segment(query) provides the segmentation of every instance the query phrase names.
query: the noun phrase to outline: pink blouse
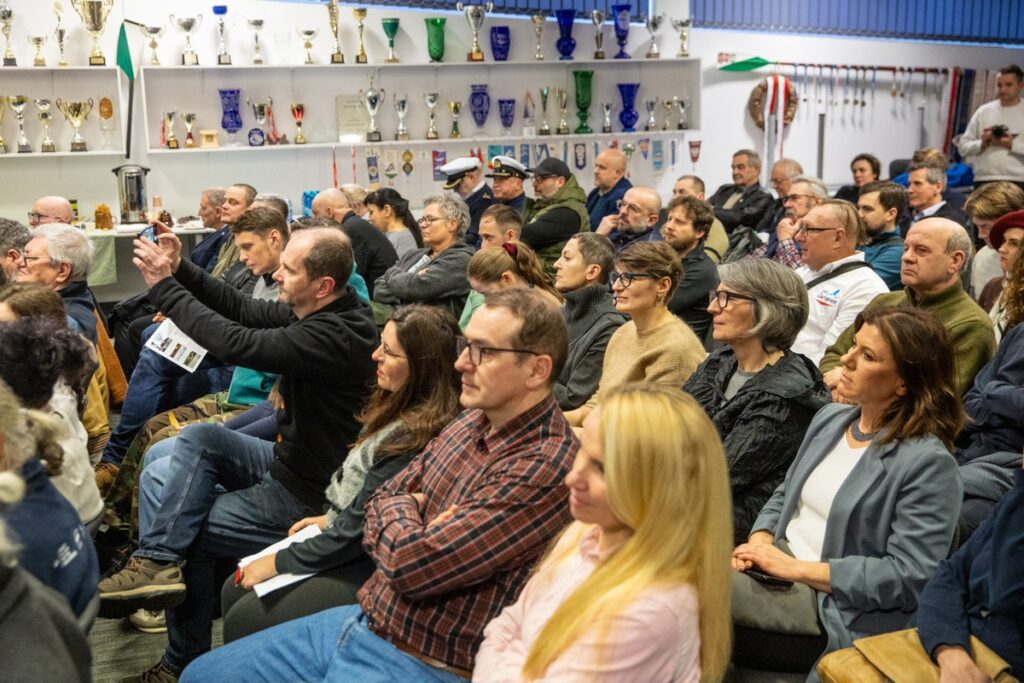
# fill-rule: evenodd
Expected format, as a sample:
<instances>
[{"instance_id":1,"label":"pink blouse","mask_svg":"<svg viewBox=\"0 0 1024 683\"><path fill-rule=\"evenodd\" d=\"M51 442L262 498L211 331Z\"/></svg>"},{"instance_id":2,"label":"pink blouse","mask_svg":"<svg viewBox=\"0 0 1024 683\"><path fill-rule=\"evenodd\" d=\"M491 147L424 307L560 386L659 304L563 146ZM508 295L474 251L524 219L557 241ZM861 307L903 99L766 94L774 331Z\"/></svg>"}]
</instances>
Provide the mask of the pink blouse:
<instances>
[{"instance_id":1,"label":"pink blouse","mask_svg":"<svg viewBox=\"0 0 1024 683\"><path fill-rule=\"evenodd\" d=\"M608 631L603 627L587 631L549 666L541 681L567 683L602 681L608 683L697 683L700 678L699 655L700 648L698 602L694 589L690 584L673 587L647 589L611 621ZM473 681L480 683L518 683L530 647L556 609L595 569L601 560L598 547L599 529L592 526L581 538L578 552L561 562L554 572L543 572L530 579L516 603L504 609L485 629L485 638L475 660Z\"/></svg>"}]
</instances>

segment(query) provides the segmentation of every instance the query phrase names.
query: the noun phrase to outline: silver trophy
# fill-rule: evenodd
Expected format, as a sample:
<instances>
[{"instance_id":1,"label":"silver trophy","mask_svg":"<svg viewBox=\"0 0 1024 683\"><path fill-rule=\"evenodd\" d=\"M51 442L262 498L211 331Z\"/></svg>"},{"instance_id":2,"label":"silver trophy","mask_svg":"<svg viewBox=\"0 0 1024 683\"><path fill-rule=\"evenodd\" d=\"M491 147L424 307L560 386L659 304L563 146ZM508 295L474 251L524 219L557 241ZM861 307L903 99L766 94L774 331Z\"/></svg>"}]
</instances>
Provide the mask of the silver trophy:
<instances>
[{"instance_id":1,"label":"silver trophy","mask_svg":"<svg viewBox=\"0 0 1024 683\"><path fill-rule=\"evenodd\" d=\"M179 149L180 145L174 131L174 126L177 115L176 111L173 110L164 112L164 123L165 143L166 149Z\"/></svg>"},{"instance_id":2,"label":"silver trophy","mask_svg":"<svg viewBox=\"0 0 1024 683\"><path fill-rule=\"evenodd\" d=\"M661 130L666 132L670 127L670 121L675 105L674 101L666 99L661 102L664 112L664 117Z\"/></svg>"},{"instance_id":3,"label":"silver trophy","mask_svg":"<svg viewBox=\"0 0 1024 683\"><path fill-rule=\"evenodd\" d=\"M603 49L604 25L606 14L603 10L593 10L591 13L592 22L595 28L595 45L596 49L594 55L594 59L598 60L605 59L605 54Z\"/></svg>"},{"instance_id":4,"label":"silver trophy","mask_svg":"<svg viewBox=\"0 0 1024 683\"><path fill-rule=\"evenodd\" d=\"M264 20L260 18L247 19L248 25L253 34L254 43L253 62L254 65L264 64L262 56L261 45L259 34L264 26Z\"/></svg>"},{"instance_id":5,"label":"silver trophy","mask_svg":"<svg viewBox=\"0 0 1024 683\"><path fill-rule=\"evenodd\" d=\"M645 24L650 36L650 48L645 56L648 58L660 58L660 53L657 44L657 38L656 33L665 21L665 14L658 14L656 15L648 15L645 20Z\"/></svg>"},{"instance_id":6,"label":"silver trophy","mask_svg":"<svg viewBox=\"0 0 1024 683\"><path fill-rule=\"evenodd\" d=\"M246 104L252 109L257 126L248 132L248 145L254 147L264 146L266 143L266 136L264 129L268 116L272 109L272 98L268 97L266 102L257 101L253 102L250 98L246 98Z\"/></svg>"},{"instance_id":7,"label":"silver trophy","mask_svg":"<svg viewBox=\"0 0 1024 683\"><path fill-rule=\"evenodd\" d=\"M10 39L12 28L14 12L6 0L0 0L0 21L2 24L0 31L3 35L5 40L5 50L3 56L3 66L8 67L17 66L17 61L12 49Z\"/></svg>"},{"instance_id":8,"label":"silver trophy","mask_svg":"<svg viewBox=\"0 0 1024 683\"><path fill-rule=\"evenodd\" d=\"M687 118L686 105L685 101L677 96L674 96L672 102L678 109L679 114L677 124L677 129L681 130L688 129L689 125Z\"/></svg>"},{"instance_id":9,"label":"silver trophy","mask_svg":"<svg viewBox=\"0 0 1024 683\"><path fill-rule=\"evenodd\" d=\"M559 135L566 135L570 133L570 129L567 120L568 90L563 88L556 88L555 93L559 111L559 122L555 132Z\"/></svg>"},{"instance_id":10,"label":"silver trophy","mask_svg":"<svg viewBox=\"0 0 1024 683\"><path fill-rule=\"evenodd\" d=\"M54 3L54 12L56 16L57 23L54 34L58 47L59 53L59 57L58 66L63 67L69 66L65 56L65 48L67 37L67 32L62 25L62 20L63 6L59 0Z\"/></svg>"},{"instance_id":11,"label":"silver trophy","mask_svg":"<svg viewBox=\"0 0 1024 683\"><path fill-rule=\"evenodd\" d=\"M486 14L493 11L493 2L489 2L485 5L464 5L461 1L456 4L456 10L464 13L472 31L472 44L470 52L467 55L467 61L474 62L480 62L484 61L484 55L481 49L479 39L479 32L485 21Z\"/></svg>"},{"instance_id":12,"label":"silver trophy","mask_svg":"<svg viewBox=\"0 0 1024 683\"><path fill-rule=\"evenodd\" d=\"M376 89L373 85L374 77L371 73L369 80L369 86L366 91L360 90L358 96L370 117L369 126L367 133L367 142L380 142L382 138L380 132L377 128L376 118L379 112L381 104L384 100L386 94L383 88Z\"/></svg>"},{"instance_id":13,"label":"silver trophy","mask_svg":"<svg viewBox=\"0 0 1024 683\"><path fill-rule=\"evenodd\" d=\"M613 132L611 118L614 108L613 102L601 102L601 106L603 115L602 133L609 133Z\"/></svg>"},{"instance_id":14,"label":"silver trophy","mask_svg":"<svg viewBox=\"0 0 1024 683\"><path fill-rule=\"evenodd\" d=\"M539 135L550 135L551 131L547 119L547 108L550 91L550 87L544 87L540 89L541 109L541 126L538 132Z\"/></svg>"},{"instance_id":15,"label":"silver trophy","mask_svg":"<svg viewBox=\"0 0 1024 683\"><path fill-rule=\"evenodd\" d=\"M41 124L43 131L43 137L41 143L41 152L46 153L51 153L56 151L54 142L49 133L49 127L50 123L53 119L53 115L50 111L51 107L51 100L47 99L35 99L34 104L38 112L38 118Z\"/></svg>"},{"instance_id":16,"label":"silver trophy","mask_svg":"<svg viewBox=\"0 0 1024 683\"><path fill-rule=\"evenodd\" d=\"M424 94L424 103L428 110L428 130L425 138L429 140L439 139L439 134L436 128L435 112L435 108L440 101L440 93L436 92L428 92Z\"/></svg>"},{"instance_id":17,"label":"silver trophy","mask_svg":"<svg viewBox=\"0 0 1024 683\"><path fill-rule=\"evenodd\" d=\"M226 24L224 14L218 14L217 19L218 47L218 65L232 65L231 57L227 49L226 30ZM225 13L227 9L226 6L222 6Z\"/></svg>"},{"instance_id":18,"label":"silver trophy","mask_svg":"<svg viewBox=\"0 0 1024 683\"><path fill-rule=\"evenodd\" d=\"M331 30L333 41L333 51L331 57L331 64L344 64L344 56L341 51L339 39L339 15L338 0L331 0L327 5L329 17L329 25Z\"/></svg>"},{"instance_id":19,"label":"silver trophy","mask_svg":"<svg viewBox=\"0 0 1024 683\"><path fill-rule=\"evenodd\" d=\"M184 50L182 56L182 65L189 66L194 66L199 64L198 55L194 50L191 41L191 36L194 31L197 31L202 22L202 14L198 14L193 17L178 17L177 20L173 14L169 17L172 26L176 26L178 30L185 34L186 41Z\"/></svg>"},{"instance_id":20,"label":"silver trophy","mask_svg":"<svg viewBox=\"0 0 1024 683\"><path fill-rule=\"evenodd\" d=\"M657 123L655 113L660 98L656 98L648 100L644 100L644 105L648 115L648 119L644 127L644 131L653 131L657 130Z\"/></svg>"},{"instance_id":21,"label":"silver trophy","mask_svg":"<svg viewBox=\"0 0 1024 683\"><path fill-rule=\"evenodd\" d=\"M165 30L165 26L152 26L144 25L139 28L145 36L149 38L148 46L151 51L150 65L160 65L160 63L157 52L158 47L157 38L162 36Z\"/></svg>"},{"instance_id":22,"label":"silver trophy","mask_svg":"<svg viewBox=\"0 0 1024 683\"><path fill-rule=\"evenodd\" d=\"M685 58L689 56L688 44L689 40L689 28L691 24L691 19L680 20L678 19L671 19L671 26L679 33L680 43L680 48L677 57L681 58Z\"/></svg>"},{"instance_id":23,"label":"silver trophy","mask_svg":"<svg viewBox=\"0 0 1024 683\"><path fill-rule=\"evenodd\" d=\"M541 14L533 14L530 18L534 26L536 44L535 51L535 60L540 61L544 60L544 55L542 49L542 35L544 26L546 19L545 15Z\"/></svg>"},{"instance_id":24,"label":"silver trophy","mask_svg":"<svg viewBox=\"0 0 1024 683\"><path fill-rule=\"evenodd\" d=\"M24 122L24 110L28 102L28 98L23 95L16 95L8 97L8 103L15 115L18 127L17 146L18 153L30 153L33 151L25 131Z\"/></svg>"},{"instance_id":25,"label":"silver trophy","mask_svg":"<svg viewBox=\"0 0 1024 683\"><path fill-rule=\"evenodd\" d=\"M395 138L397 140L409 140L410 138L406 125L405 120L408 114L409 108L409 100L407 96L403 94L402 96L395 94L393 97L393 104L398 120L398 125Z\"/></svg>"},{"instance_id":26,"label":"silver trophy","mask_svg":"<svg viewBox=\"0 0 1024 683\"><path fill-rule=\"evenodd\" d=\"M313 41L316 37L318 35L319 29L297 29L297 33L301 40L303 40L303 47L306 51L306 57L304 63L310 65L315 63L313 59L311 51L313 46Z\"/></svg>"}]
</instances>

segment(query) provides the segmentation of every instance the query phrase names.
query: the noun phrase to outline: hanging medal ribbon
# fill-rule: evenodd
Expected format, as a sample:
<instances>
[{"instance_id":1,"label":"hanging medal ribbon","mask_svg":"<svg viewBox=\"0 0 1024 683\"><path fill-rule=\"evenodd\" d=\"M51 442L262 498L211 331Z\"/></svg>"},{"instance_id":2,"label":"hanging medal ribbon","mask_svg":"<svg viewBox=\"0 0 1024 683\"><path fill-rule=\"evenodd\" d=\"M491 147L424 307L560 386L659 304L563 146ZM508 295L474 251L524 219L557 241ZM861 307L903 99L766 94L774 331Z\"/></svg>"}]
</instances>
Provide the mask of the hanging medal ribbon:
<instances>
[{"instance_id":1,"label":"hanging medal ribbon","mask_svg":"<svg viewBox=\"0 0 1024 683\"><path fill-rule=\"evenodd\" d=\"M763 147L767 152L769 148L771 114L775 116L774 145L772 159L784 159L783 149L784 145L784 133L789 102L789 89L790 85L784 76L772 75L766 79L768 88L763 103L763 118L764 124Z\"/></svg>"},{"instance_id":2,"label":"hanging medal ribbon","mask_svg":"<svg viewBox=\"0 0 1024 683\"><path fill-rule=\"evenodd\" d=\"M357 152L354 146L350 147L351 153L352 175L351 182L356 183L358 182L357 175Z\"/></svg>"},{"instance_id":3,"label":"hanging medal ribbon","mask_svg":"<svg viewBox=\"0 0 1024 683\"><path fill-rule=\"evenodd\" d=\"M675 168L677 160L677 146L678 142L675 138L670 141L670 167Z\"/></svg>"},{"instance_id":4,"label":"hanging medal ribbon","mask_svg":"<svg viewBox=\"0 0 1024 683\"><path fill-rule=\"evenodd\" d=\"M585 168L587 164L587 151L585 143L576 143L574 146L574 157L575 167L577 170L581 170Z\"/></svg>"},{"instance_id":5,"label":"hanging medal ribbon","mask_svg":"<svg viewBox=\"0 0 1024 683\"><path fill-rule=\"evenodd\" d=\"M432 157L433 181L440 182L445 180L447 176L439 170L439 169L447 163L447 155L445 150L434 150L431 152Z\"/></svg>"},{"instance_id":6,"label":"hanging medal ribbon","mask_svg":"<svg viewBox=\"0 0 1024 683\"><path fill-rule=\"evenodd\" d=\"M569 160L569 143L567 142L563 142L562 155L562 161L568 166Z\"/></svg>"}]
</instances>

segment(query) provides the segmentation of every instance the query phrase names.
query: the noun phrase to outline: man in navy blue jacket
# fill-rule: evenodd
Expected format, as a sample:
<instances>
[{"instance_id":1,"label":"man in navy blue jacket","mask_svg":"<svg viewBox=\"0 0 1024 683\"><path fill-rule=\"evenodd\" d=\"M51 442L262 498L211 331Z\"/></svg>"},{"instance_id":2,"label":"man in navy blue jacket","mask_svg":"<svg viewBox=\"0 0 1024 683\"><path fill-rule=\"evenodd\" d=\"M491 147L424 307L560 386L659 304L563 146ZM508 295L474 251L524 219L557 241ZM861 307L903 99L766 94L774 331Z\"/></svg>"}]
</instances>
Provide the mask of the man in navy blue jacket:
<instances>
[{"instance_id":1,"label":"man in navy blue jacket","mask_svg":"<svg viewBox=\"0 0 1024 683\"><path fill-rule=\"evenodd\" d=\"M591 225L591 231L596 232L603 218L609 215L618 214L617 203L633 185L626 176L627 168L627 160L623 153L617 148L609 148L598 154L595 160L594 183L596 187L588 194L586 203Z\"/></svg>"}]
</instances>

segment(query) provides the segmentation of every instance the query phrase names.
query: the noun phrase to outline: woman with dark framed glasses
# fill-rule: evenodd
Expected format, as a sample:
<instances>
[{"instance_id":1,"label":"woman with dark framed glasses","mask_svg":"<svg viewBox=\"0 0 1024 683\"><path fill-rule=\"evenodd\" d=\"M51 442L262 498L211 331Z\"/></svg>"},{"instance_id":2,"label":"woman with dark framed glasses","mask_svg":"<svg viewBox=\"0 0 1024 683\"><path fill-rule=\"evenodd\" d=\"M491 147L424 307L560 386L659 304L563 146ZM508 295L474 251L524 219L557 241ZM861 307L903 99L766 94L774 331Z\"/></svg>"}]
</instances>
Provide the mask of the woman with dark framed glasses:
<instances>
[{"instance_id":1,"label":"woman with dark framed glasses","mask_svg":"<svg viewBox=\"0 0 1024 683\"><path fill-rule=\"evenodd\" d=\"M709 293L708 311L712 314L712 338L726 346L711 353L682 388L694 396L715 424L724 443L732 487L734 530L737 543L745 540L760 509L782 481L814 413L831 399L818 370L808 358L788 350L809 316L806 289L794 271L774 261L753 258L718 266L720 286Z\"/></svg>"},{"instance_id":2,"label":"woman with dark framed glasses","mask_svg":"<svg viewBox=\"0 0 1024 683\"><path fill-rule=\"evenodd\" d=\"M604 358L601 379L596 393L582 407L566 412L566 417L574 427L580 427L586 417L597 404L602 394L626 382L643 381L676 386L687 380L705 357L703 345L690 328L669 310L667 305L682 276L682 268L674 249L664 241L634 243L620 253L609 278L614 296L616 310L630 317L630 321L619 327L610 339Z\"/></svg>"}]
</instances>

